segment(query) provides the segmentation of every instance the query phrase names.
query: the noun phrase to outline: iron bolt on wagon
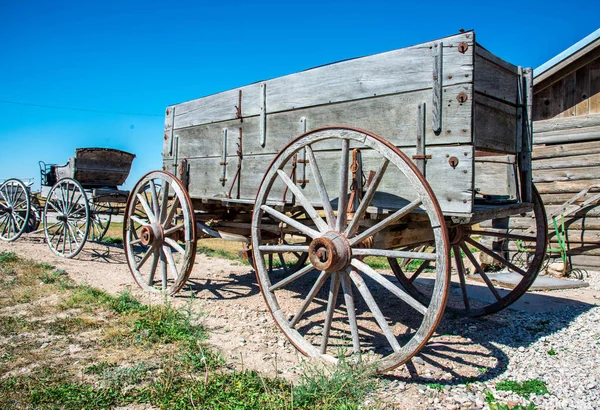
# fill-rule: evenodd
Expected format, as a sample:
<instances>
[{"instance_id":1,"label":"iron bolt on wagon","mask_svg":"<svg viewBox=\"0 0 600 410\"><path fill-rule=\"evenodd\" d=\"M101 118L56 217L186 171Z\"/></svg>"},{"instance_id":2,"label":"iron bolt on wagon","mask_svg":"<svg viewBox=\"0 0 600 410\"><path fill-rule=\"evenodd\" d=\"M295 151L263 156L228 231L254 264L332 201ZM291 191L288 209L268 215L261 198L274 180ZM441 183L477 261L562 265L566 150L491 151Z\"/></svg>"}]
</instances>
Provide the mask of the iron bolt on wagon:
<instances>
[{"instance_id":1,"label":"iron bolt on wagon","mask_svg":"<svg viewBox=\"0 0 600 410\"><path fill-rule=\"evenodd\" d=\"M167 107L163 145L163 170L149 173L136 184L127 203L124 226L125 251L134 278L143 289L174 294L183 287L192 270L198 238L213 237L242 242L248 250L266 303L279 327L301 353L335 363L340 354L355 354L373 361L380 372L405 363L422 348L434 331L447 307L471 316L496 312L518 299L534 281L545 253L546 220L542 203L531 181L531 70L510 65L477 44L472 31L411 47L336 63ZM513 272L520 278L513 289L500 288L481 259L487 257L491 268ZM535 230L509 229L509 220L535 220Z\"/></svg>"},{"instance_id":2,"label":"iron bolt on wagon","mask_svg":"<svg viewBox=\"0 0 600 410\"><path fill-rule=\"evenodd\" d=\"M118 188L127 178L135 155L119 150L103 148L79 148L65 165L46 164L40 160L41 189L39 193L33 194L29 186L17 179L9 179L0 186L0 239L11 241L17 240L23 233L36 233L41 223L49 249L59 256L72 258L80 252L88 239L98 241L102 239L108 230L112 216L118 213L126 202L129 192Z\"/></svg>"}]
</instances>

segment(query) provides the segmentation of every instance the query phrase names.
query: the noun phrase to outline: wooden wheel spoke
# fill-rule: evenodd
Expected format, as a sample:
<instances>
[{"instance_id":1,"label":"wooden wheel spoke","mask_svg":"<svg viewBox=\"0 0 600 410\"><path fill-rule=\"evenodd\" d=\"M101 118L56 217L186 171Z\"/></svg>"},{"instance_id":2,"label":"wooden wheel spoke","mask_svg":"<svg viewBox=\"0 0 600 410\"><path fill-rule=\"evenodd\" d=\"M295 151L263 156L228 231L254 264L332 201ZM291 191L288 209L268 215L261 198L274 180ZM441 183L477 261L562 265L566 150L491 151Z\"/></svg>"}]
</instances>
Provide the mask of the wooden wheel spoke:
<instances>
[{"instance_id":1,"label":"wooden wheel spoke","mask_svg":"<svg viewBox=\"0 0 600 410\"><path fill-rule=\"evenodd\" d=\"M179 224L175 226L165 230L164 233L165 237L166 236L185 228L184 224Z\"/></svg>"},{"instance_id":2,"label":"wooden wheel spoke","mask_svg":"<svg viewBox=\"0 0 600 410\"><path fill-rule=\"evenodd\" d=\"M351 265L365 274L378 283L397 297L406 303L421 314L425 315L428 309L418 301L403 290L394 284L378 272L363 262L357 259L352 259Z\"/></svg>"},{"instance_id":3,"label":"wooden wheel spoke","mask_svg":"<svg viewBox=\"0 0 600 410\"><path fill-rule=\"evenodd\" d=\"M384 175L386 170L389 163L389 160L385 158L382 162L366 192L355 212L355 214L349 224L344 231L344 235L349 236L353 234L358 230L359 224L369 204L371 203L375 193Z\"/></svg>"},{"instance_id":4,"label":"wooden wheel spoke","mask_svg":"<svg viewBox=\"0 0 600 410\"><path fill-rule=\"evenodd\" d=\"M473 265L488 287L498 302L502 298L497 291L493 284L489 278L485 273L483 269L476 259L472 253L465 244L461 242L460 245L461 248L467 257Z\"/></svg>"},{"instance_id":5,"label":"wooden wheel spoke","mask_svg":"<svg viewBox=\"0 0 600 410\"><path fill-rule=\"evenodd\" d=\"M306 152L309 157L309 162L316 184L325 213L327 222L330 228L334 228L336 219L332 208L329 196L324 183L317 163L314 154L310 145L306 145Z\"/></svg>"},{"instance_id":6,"label":"wooden wheel spoke","mask_svg":"<svg viewBox=\"0 0 600 410\"><path fill-rule=\"evenodd\" d=\"M148 182L150 182L150 187L152 202L152 206L154 214L157 220L158 220L160 213L159 203L158 200L158 196L155 183L152 179Z\"/></svg>"},{"instance_id":7,"label":"wooden wheel spoke","mask_svg":"<svg viewBox=\"0 0 600 410\"><path fill-rule=\"evenodd\" d=\"M156 222L156 218L151 209L145 197L138 193L136 195L145 212L149 219L152 223Z\"/></svg>"},{"instance_id":8,"label":"wooden wheel spoke","mask_svg":"<svg viewBox=\"0 0 600 410\"><path fill-rule=\"evenodd\" d=\"M527 273L526 272L512 263L480 243L475 241L471 238L465 238L466 242L477 248L489 256L495 259L516 272L526 277Z\"/></svg>"},{"instance_id":9,"label":"wooden wheel spoke","mask_svg":"<svg viewBox=\"0 0 600 410\"><path fill-rule=\"evenodd\" d=\"M424 270L429 266L430 262L431 261L425 260L417 269L409 279L408 278L409 283L413 283Z\"/></svg>"},{"instance_id":10,"label":"wooden wheel spoke","mask_svg":"<svg viewBox=\"0 0 600 410\"><path fill-rule=\"evenodd\" d=\"M321 354L325 354L327 347L332 323L335 310L335 306L337 301L337 297L340 285L340 273L335 272L330 275L330 287L325 320L322 335L322 340L321 344L320 349Z\"/></svg>"},{"instance_id":11,"label":"wooden wheel spoke","mask_svg":"<svg viewBox=\"0 0 600 410\"><path fill-rule=\"evenodd\" d=\"M341 283L344 295L344 299L346 307L351 334L353 349L356 354L360 354L360 337L358 329L354 300L352 289L352 285L349 277L346 272L340 273L341 277Z\"/></svg>"},{"instance_id":12,"label":"wooden wheel spoke","mask_svg":"<svg viewBox=\"0 0 600 410\"><path fill-rule=\"evenodd\" d=\"M326 271L322 271L320 275L317 279L306 298L304 299L302 304L300 308L296 314L292 319L289 324L292 328L295 327L306 311L308 307L324 284L329 275Z\"/></svg>"},{"instance_id":13,"label":"wooden wheel spoke","mask_svg":"<svg viewBox=\"0 0 600 410\"><path fill-rule=\"evenodd\" d=\"M74 231L72 226L67 221L67 227L69 231L70 235L71 236L73 241L75 242L77 246L79 246L79 242L77 240L75 231ZM72 248L71 251L72 253Z\"/></svg>"},{"instance_id":14,"label":"wooden wheel spoke","mask_svg":"<svg viewBox=\"0 0 600 410\"><path fill-rule=\"evenodd\" d=\"M384 229L409 213L420 206L423 202L419 199L416 199L401 209L395 212L372 227L368 229L356 236L349 239L349 242L351 246L358 244L367 238L374 235Z\"/></svg>"},{"instance_id":15,"label":"wooden wheel spoke","mask_svg":"<svg viewBox=\"0 0 600 410\"><path fill-rule=\"evenodd\" d=\"M453 246L454 256L457 270L459 278L463 301L466 311L470 310L470 305L467 290L466 281L462 259L459 247L457 246Z\"/></svg>"},{"instance_id":16,"label":"wooden wheel spoke","mask_svg":"<svg viewBox=\"0 0 600 410\"><path fill-rule=\"evenodd\" d=\"M309 264L304 267L291 275L271 286L269 288L270 291L274 291L294 281L308 273L314 270L313 264Z\"/></svg>"},{"instance_id":17,"label":"wooden wheel spoke","mask_svg":"<svg viewBox=\"0 0 600 410\"><path fill-rule=\"evenodd\" d=\"M159 252L155 251L152 256L153 258L148 277L148 281L147 282L148 286L152 286L154 279L155 272L156 272L159 259Z\"/></svg>"},{"instance_id":18,"label":"wooden wheel spoke","mask_svg":"<svg viewBox=\"0 0 600 410\"><path fill-rule=\"evenodd\" d=\"M266 205L262 205L261 209L274 217L280 221L285 223L306 235L314 239L320 236L320 232L316 231L297 221Z\"/></svg>"},{"instance_id":19,"label":"wooden wheel spoke","mask_svg":"<svg viewBox=\"0 0 600 410\"><path fill-rule=\"evenodd\" d=\"M348 198L348 181L349 177L348 173L349 167L349 139L343 139L342 144L340 168L340 191L338 199L338 211L336 223L336 231L341 232L345 229L346 225Z\"/></svg>"},{"instance_id":20,"label":"wooden wheel spoke","mask_svg":"<svg viewBox=\"0 0 600 410\"><path fill-rule=\"evenodd\" d=\"M376 256L386 257L391 258L407 258L421 260L435 261L437 257L436 253L415 252L405 251L383 250L367 248L353 248L352 251L353 255Z\"/></svg>"},{"instance_id":21,"label":"wooden wheel spoke","mask_svg":"<svg viewBox=\"0 0 600 410\"><path fill-rule=\"evenodd\" d=\"M173 255L170 249L167 247L163 245L162 250L166 257L167 263L170 271L174 279L176 279L179 275L178 270L175 263Z\"/></svg>"},{"instance_id":22,"label":"wooden wheel spoke","mask_svg":"<svg viewBox=\"0 0 600 410\"><path fill-rule=\"evenodd\" d=\"M171 207L168 212L166 217L163 223L162 224L164 228L169 228L171 225L177 211L179 207L179 198L175 197L174 201Z\"/></svg>"},{"instance_id":23,"label":"wooden wheel spoke","mask_svg":"<svg viewBox=\"0 0 600 410\"><path fill-rule=\"evenodd\" d=\"M497 232L481 230L471 230L468 232L472 235L488 236L508 239L519 240L527 242L536 242L537 238L533 236L521 235L501 232Z\"/></svg>"},{"instance_id":24,"label":"wooden wheel spoke","mask_svg":"<svg viewBox=\"0 0 600 410\"><path fill-rule=\"evenodd\" d=\"M162 186L163 186L161 193L160 218L159 220L161 224L165 224L165 217L168 206L168 193L169 195L170 184L166 181L164 181Z\"/></svg>"},{"instance_id":25,"label":"wooden wheel spoke","mask_svg":"<svg viewBox=\"0 0 600 410\"><path fill-rule=\"evenodd\" d=\"M320 217L314 207L310 203L306 197L302 192L291 179L287 176L283 170L278 170L278 175L284 182L290 190L300 202L307 214L315 223L318 229L322 232L327 231L329 227L327 223Z\"/></svg>"},{"instance_id":26,"label":"wooden wheel spoke","mask_svg":"<svg viewBox=\"0 0 600 410\"><path fill-rule=\"evenodd\" d=\"M62 213L62 211L58 209L57 208L51 200L48 200L47 203L49 205L58 213Z\"/></svg>"},{"instance_id":27,"label":"wooden wheel spoke","mask_svg":"<svg viewBox=\"0 0 600 410\"><path fill-rule=\"evenodd\" d=\"M164 241L178 252L182 254L185 254L185 249L175 241L173 239L169 238L164 238Z\"/></svg>"},{"instance_id":28,"label":"wooden wheel spoke","mask_svg":"<svg viewBox=\"0 0 600 410\"><path fill-rule=\"evenodd\" d=\"M166 290L168 278L167 277L167 267L166 256L162 248L159 249L160 257L161 270L162 290Z\"/></svg>"},{"instance_id":29,"label":"wooden wheel spoke","mask_svg":"<svg viewBox=\"0 0 600 410\"><path fill-rule=\"evenodd\" d=\"M304 252L304 253L308 252L309 246L297 245L259 245L259 250L264 253L275 253L296 252Z\"/></svg>"},{"instance_id":30,"label":"wooden wheel spoke","mask_svg":"<svg viewBox=\"0 0 600 410\"><path fill-rule=\"evenodd\" d=\"M139 218L133 215L131 215L130 218L132 220L135 222L136 222L142 226L146 226L151 224L150 223ZM133 228L133 225L129 225L132 226Z\"/></svg>"},{"instance_id":31,"label":"wooden wheel spoke","mask_svg":"<svg viewBox=\"0 0 600 410\"><path fill-rule=\"evenodd\" d=\"M279 259L285 274L289 274L286 262L284 258L282 253L277 253Z\"/></svg>"},{"instance_id":32,"label":"wooden wheel spoke","mask_svg":"<svg viewBox=\"0 0 600 410\"><path fill-rule=\"evenodd\" d=\"M136 268L138 270L142 267L151 255L153 251L153 249L152 247L148 249L142 257L140 261L137 263Z\"/></svg>"},{"instance_id":33,"label":"wooden wheel spoke","mask_svg":"<svg viewBox=\"0 0 600 410\"><path fill-rule=\"evenodd\" d=\"M348 268L348 273L364 300L383 333L394 351L397 352L401 350L401 347L393 333L390 327L363 279L360 276L355 269Z\"/></svg>"}]
</instances>

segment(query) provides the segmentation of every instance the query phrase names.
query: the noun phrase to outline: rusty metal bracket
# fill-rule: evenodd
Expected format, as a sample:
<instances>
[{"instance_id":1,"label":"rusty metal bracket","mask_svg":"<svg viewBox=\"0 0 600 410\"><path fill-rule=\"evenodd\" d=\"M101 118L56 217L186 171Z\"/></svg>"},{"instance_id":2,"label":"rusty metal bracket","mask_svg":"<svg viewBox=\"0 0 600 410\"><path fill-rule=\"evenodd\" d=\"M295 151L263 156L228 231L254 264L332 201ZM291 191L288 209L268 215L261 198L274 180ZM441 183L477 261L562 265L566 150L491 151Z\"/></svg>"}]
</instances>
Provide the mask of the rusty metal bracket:
<instances>
[{"instance_id":1,"label":"rusty metal bracket","mask_svg":"<svg viewBox=\"0 0 600 410\"><path fill-rule=\"evenodd\" d=\"M242 91L241 89L239 90L238 105L235 106L236 112L236 118L240 120L240 122L243 122L242 109Z\"/></svg>"},{"instance_id":2,"label":"rusty metal bracket","mask_svg":"<svg viewBox=\"0 0 600 410\"><path fill-rule=\"evenodd\" d=\"M419 160L431 159L433 157L430 155L414 155L413 154L412 159Z\"/></svg>"},{"instance_id":3,"label":"rusty metal bracket","mask_svg":"<svg viewBox=\"0 0 600 410\"><path fill-rule=\"evenodd\" d=\"M416 150L416 154L412 156L412 160L416 160L416 164L421 173L425 176L426 172L426 160L431 159L431 155L426 155L425 151L426 149L426 125L426 103L423 103L418 106L417 119L417 133Z\"/></svg>"},{"instance_id":4,"label":"rusty metal bracket","mask_svg":"<svg viewBox=\"0 0 600 410\"><path fill-rule=\"evenodd\" d=\"M300 152L299 158L297 158L297 163L301 164L300 175L300 179L297 181L302 185L303 189L309 181L306 177L306 164L310 162L306 158L306 149L304 146ZM306 117L301 117L300 122L300 134L306 133L307 129Z\"/></svg>"},{"instance_id":5,"label":"rusty metal bracket","mask_svg":"<svg viewBox=\"0 0 600 410\"><path fill-rule=\"evenodd\" d=\"M443 76L443 42L434 44L433 51L433 90L432 124L433 132L437 135L441 134L442 126L442 98Z\"/></svg>"},{"instance_id":6,"label":"rusty metal bracket","mask_svg":"<svg viewBox=\"0 0 600 410\"><path fill-rule=\"evenodd\" d=\"M236 198L239 199L240 197L240 187L241 171L243 156L242 144L243 136L243 131L241 126L239 132L238 142L236 143L237 147L237 152L238 160L236 172L232 181L228 194L228 198L231 198L232 193L233 189L237 181L237 189Z\"/></svg>"},{"instance_id":7,"label":"rusty metal bracket","mask_svg":"<svg viewBox=\"0 0 600 410\"><path fill-rule=\"evenodd\" d=\"M223 128L222 133L223 131L222 138L222 160L220 163L221 167L222 165L221 178L218 180L221 181L223 186L224 186L226 181L227 181L226 175L227 161L227 146L228 130L227 128Z\"/></svg>"}]
</instances>

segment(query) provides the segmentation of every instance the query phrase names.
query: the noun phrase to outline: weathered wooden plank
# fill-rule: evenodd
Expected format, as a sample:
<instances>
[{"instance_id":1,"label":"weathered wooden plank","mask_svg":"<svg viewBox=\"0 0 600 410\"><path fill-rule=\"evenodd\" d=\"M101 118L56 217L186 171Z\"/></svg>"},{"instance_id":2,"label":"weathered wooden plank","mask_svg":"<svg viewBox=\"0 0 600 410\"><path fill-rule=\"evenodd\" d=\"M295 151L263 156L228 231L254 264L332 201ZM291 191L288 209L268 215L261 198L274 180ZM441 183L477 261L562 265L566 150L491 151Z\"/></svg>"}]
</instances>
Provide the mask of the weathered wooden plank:
<instances>
[{"instance_id":1,"label":"weathered wooden plank","mask_svg":"<svg viewBox=\"0 0 600 410\"><path fill-rule=\"evenodd\" d=\"M589 114L600 114L600 58L591 63L589 68L590 70L590 74L589 109Z\"/></svg>"},{"instance_id":2,"label":"weathered wooden plank","mask_svg":"<svg viewBox=\"0 0 600 410\"><path fill-rule=\"evenodd\" d=\"M500 67L509 72L516 73L518 72L518 67L504 60L493 54L486 49L478 43L476 43L476 54L494 64Z\"/></svg>"},{"instance_id":3,"label":"weathered wooden plank","mask_svg":"<svg viewBox=\"0 0 600 410\"><path fill-rule=\"evenodd\" d=\"M600 126L600 115L596 114L592 114L585 116L578 116L571 118L554 118L545 120L535 121L533 127L535 136L542 133L553 131L572 130Z\"/></svg>"},{"instance_id":4,"label":"weathered wooden plank","mask_svg":"<svg viewBox=\"0 0 600 410\"><path fill-rule=\"evenodd\" d=\"M553 116L551 110L551 106L550 102L552 98L552 89L553 88L549 87L536 94L535 93L533 110L534 130L536 122L551 119Z\"/></svg>"},{"instance_id":5,"label":"weathered wooden plank","mask_svg":"<svg viewBox=\"0 0 600 410\"><path fill-rule=\"evenodd\" d=\"M562 157L550 158L537 160L533 162L534 174L536 170L556 169L589 167L600 166L600 154L588 154L590 155L585 155Z\"/></svg>"},{"instance_id":6,"label":"weathered wooden plank","mask_svg":"<svg viewBox=\"0 0 600 410\"><path fill-rule=\"evenodd\" d=\"M516 170L516 166L514 162L514 156L504 156L498 157L488 157L496 159L503 159L505 163L492 161L488 162L483 162L480 160L476 160L475 165L475 189L478 194L485 195L507 195L511 198L517 198ZM512 159L512 163L508 162Z\"/></svg>"},{"instance_id":7,"label":"weathered wooden plank","mask_svg":"<svg viewBox=\"0 0 600 410\"><path fill-rule=\"evenodd\" d=\"M536 183L536 187L541 194L549 194L570 193L574 194L579 192L591 185L599 183L600 181L596 180L569 180L565 181L560 181L548 182Z\"/></svg>"},{"instance_id":8,"label":"weathered wooden plank","mask_svg":"<svg viewBox=\"0 0 600 410\"><path fill-rule=\"evenodd\" d=\"M578 255L574 255L570 257L571 263L574 268L585 269L591 272L598 272L600 269L600 257L596 256Z\"/></svg>"},{"instance_id":9,"label":"weathered wooden plank","mask_svg":"<svg viewBox=\"0 0 600 410\"><path fill-rule=\"evenodd\" d=\"M534 146L533 155L533 160L549 158L573 156L588 154L600 153L600 141L586 141L586 142L544 146L545 145L540 145ZM598 132L600 133L600 128Z\"/></svg>"},{"instance_id":10,"label":"weathered wooden plank","mask_svg":"<svg viewBox=\"0 0 600 410\"><path fill-rule=\"evenodd\" d=\"M433 157L427 161L427 168L431 175L429 182L438 200L443 211L458 213L471 213L472 200L473 154L471 146L428 147L428 154ZM219 181L220 171L220 158L193 158L189 160L190 172L190 183L189 192L192 199L207 198L225 198L230 187L227 183L224 188ZM387 209L400 208L416 198L410 191L410 185L404 176L394 167L389 166L379 186L373 202L374 206ZM240 178L240 199L245 200L254 200L261 180L274 155L244 156ZM315 158L323 175L340 175L340 152L315 151ZM378 170L382 159L375 151L365 150L362 152L363 170L366 174L371 170ZM308 172L309 183L304 186L299 185L303 193L314 206L320 206L320 196L316 187L312 173ZM339 196L339 178L324 178L324 184L331 200L335 205ZM285 186L280 177L272 186L270 200L282 200ZM228 157L227 178L232 178L231 174L237 165L237 157ZM458 157L458 164L454 168L449 164L448 157ZM410 158L417 152L413 147L402 151ZM291 163L283 170L290 176Z\"/></svg>"},{"instance_id":11,"label":"weathered wooden plank","mask_svg":"<svg viewBox=\"0 0 600 410\"><path fill-rule=\"evenodd\" d=\"M325 126L338 125L351 126L367 130L383 137L398 146L415 146L418 124L417 106L426 101L426 117L431 116L431 94L430 89L416 92L309 108L288 112L267 115L267 134L265 148L259 144L260 129L258 117L245 118L243 122L235 120L175 130L175 135L179 136L180 158L212 157L220 155L222 150L220 137L222 128L226 127L232 129L243 128L243 155L251 155L278 152L299 134L298 121L304 117L307 129L313 129ZM438 136L434 134L429 121L425 124L425 139L428 144L451 144L471 142L471 86L446 86L444 94L450 96L444 105L445 117L442 133ZM236 152L237 138L229 138L228 152L232 153ZM460 92L465 92L469 97L465 103L459 103L455 98ZM168 153L163 149L163 156L168 157Z\"/></svg>"},{"instance_id":12,"label":"weathered wooden plank","mask_svg":"<svg viewBox=\"0 0 600 410\"><path fill-rule=\"evenodd\" d=\"M574 71L562 79L563 84L560 97L562 101L562 109L561 116L566 117L571 117L575 115L576 95L575 97L576 89L576 74Z\"/></svg>"},{"instance_id":13,"label":"weathered wooden plank","mask_svg":"<svg viewBox=\"0 0 600 410\"><path fill-rule=\"evenodd\" d=\"M516 115L516 108L507 104L492 99L481 94L476 94L473 95L475 100L473 114L474 134L473 138L476 149L485 149L502 152L513 153L518 152L515 145L517 120Z\"/></svg>"},{"instance_id":14,"label":"weathered wooden plank","mask_svg":"<svg viewBox=\"0 0 600 410\"><path fill-rule=\"evenodd\" d=\"M475 55L474 70L474 86L475 92L484 94L491 97L502 100L514 105L517 104L517 92L518 74L515 66L508 69L491 61L480 53L478 48Z\"/></svg>"},{"instance_id":15,"label":"weathered wooden plank","mask_svg":"<svg viewBox=\"0 0 600 410\"><path fill-rule=\"evenodd\" d=\"M558 193L556 194L543 194L542 199L545 206L554 205L561 205L571 199L575 195L572 193ZM582 200L575 203L582 203L585 199Z\"/></svg>"},{"instance_id":16,"label":"weathered wooden plank","mask_svg":"<svg viewBox=\"0 0 600 410\"><path fill-rule=\"evenodd\" d=\"M590 68L588 64L578 70L575 74L575 104L575 115L578 116L585 115L589 114L590 81Z\"/></svg>"},{"instance_id":17,"label":"weathered wooden plank","mask_svg":"<svg viewBox=\"0 0 600 410\"><path fill-rule=\"evenodd\" d=\"M581 168L571 168L540 170L533 175L534 183L545 183L561 181L588 181L585 183L592 184L599 183L600 181L600 167L585 167ZM593 181L598 179L599 181Z\"/></svg>"},{"instance_id":18,"label":"weathered wooden plank","mask_svg":"<svg viewBox=\"0 0 600 410\"><path fill-rule=\"evenodd\" d=\"M569 143L589 141L598 140L600 137L600 127L585 127L587 128L557 131L551 131L543 133L535 133L534 140L536 144L548 144Z\"/></svg>"},{"instance_id":19,"label":"weathered wooden plank","mask_svg":"<svg viewBox=\"0 0 600 410\"><path fill-rule=\"evenodd\" d=\"M406 92L425 89L431 89L433 84L432 69L433 62L431 52L434 42L429 42L415 46L319 67L260 83L267 84L267 112L271 113L324 104L347 101L381 95ZM239 93L239 88L177 105L175 124L175 129L212 122L224 121L236 118ZM472 82L472 67L473 33L462 33L442 40L446 49L443 68L445 85L453 85ZM259 90L261 84L253 84L241 88L243 95L243 117L259 115L260 103ZM469 49L463 54L458 51L458 45L462 42L469 44Z\"/></svg>"}]
</instances>

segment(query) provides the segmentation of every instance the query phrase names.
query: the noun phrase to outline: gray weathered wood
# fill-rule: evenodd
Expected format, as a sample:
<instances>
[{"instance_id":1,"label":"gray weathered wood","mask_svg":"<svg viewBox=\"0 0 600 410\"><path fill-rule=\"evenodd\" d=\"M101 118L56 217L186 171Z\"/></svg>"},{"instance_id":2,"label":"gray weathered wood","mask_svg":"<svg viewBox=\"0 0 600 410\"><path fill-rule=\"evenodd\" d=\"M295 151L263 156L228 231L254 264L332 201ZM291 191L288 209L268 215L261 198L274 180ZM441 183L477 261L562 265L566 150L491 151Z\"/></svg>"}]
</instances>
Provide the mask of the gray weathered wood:
<instances>
[{"instance_id":1,"label":"gray weathered wood","mask_svg":"<svg viewBox=\"0 0 600 410\"><path fill-rule=\"evenodd\" d=\"M435 134L440 134L442 127L442 100L443 74L443 41L434 45L432 52L433 52L433 75L432 102L433 106L432 119L432 128Z\"/></svg>"}]
</instances>

